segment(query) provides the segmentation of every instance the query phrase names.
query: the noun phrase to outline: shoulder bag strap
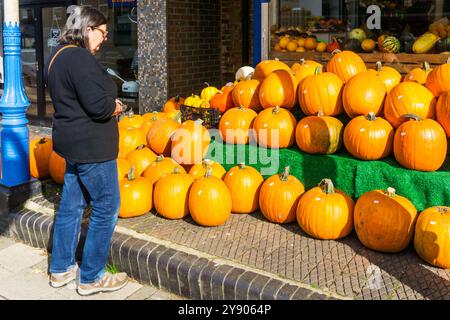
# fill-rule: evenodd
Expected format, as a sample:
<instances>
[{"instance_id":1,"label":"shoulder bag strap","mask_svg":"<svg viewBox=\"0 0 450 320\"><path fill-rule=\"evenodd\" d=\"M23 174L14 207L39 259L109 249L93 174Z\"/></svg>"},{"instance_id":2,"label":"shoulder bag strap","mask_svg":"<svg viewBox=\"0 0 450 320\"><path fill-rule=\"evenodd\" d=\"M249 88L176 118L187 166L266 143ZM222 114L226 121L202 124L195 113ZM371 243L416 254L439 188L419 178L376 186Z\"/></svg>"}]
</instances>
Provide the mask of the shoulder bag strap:
<instances>
[{"instance_id":1,"label":"shoulder bag strap","mask_svg":"<svg viewBox=\"0 0 450 320\"><path fill-rule=\"evenodd\" d=\"M48 67L47 78L49 74L50 73L50 69L55 59L64 49L72 47L78 47L75 45L67 45L63 47L58 50L51 60Z\"/></svg>"}]
</instances>

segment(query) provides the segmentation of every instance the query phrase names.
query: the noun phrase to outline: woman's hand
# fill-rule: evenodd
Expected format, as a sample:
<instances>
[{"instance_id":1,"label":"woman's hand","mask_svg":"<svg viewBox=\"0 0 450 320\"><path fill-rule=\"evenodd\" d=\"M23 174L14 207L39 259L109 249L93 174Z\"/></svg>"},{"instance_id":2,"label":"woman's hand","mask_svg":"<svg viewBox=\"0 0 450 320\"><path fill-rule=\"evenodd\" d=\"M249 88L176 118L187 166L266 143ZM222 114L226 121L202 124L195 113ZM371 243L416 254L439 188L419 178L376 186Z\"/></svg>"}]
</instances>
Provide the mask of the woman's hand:
<instances>
[{"instance_id":1,"label":"woman's hand","mask_svg":"<svg viewBox=\"0 0 450 320\"><path fill-rule=\"evenodd\" d=\"M115 110L113 114L114 116L120 114L123 110L123 103L118 99L115 100L116 106Z\"/></svg>"}]
</instances>

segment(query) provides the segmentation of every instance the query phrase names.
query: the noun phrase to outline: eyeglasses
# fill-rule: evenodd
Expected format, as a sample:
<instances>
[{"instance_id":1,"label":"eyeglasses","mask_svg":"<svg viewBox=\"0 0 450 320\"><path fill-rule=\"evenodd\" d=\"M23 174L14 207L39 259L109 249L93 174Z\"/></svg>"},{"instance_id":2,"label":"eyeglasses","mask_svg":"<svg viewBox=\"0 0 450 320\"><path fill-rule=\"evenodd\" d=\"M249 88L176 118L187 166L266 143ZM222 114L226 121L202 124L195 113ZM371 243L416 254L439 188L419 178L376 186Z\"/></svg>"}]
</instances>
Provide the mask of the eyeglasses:
<instances>
[{"instance_id":1,"label":"eyeglasses","mask_svg":"<svg viewBox=\"0 0 450 320\"><path fill-rule=\"evenodd\" d=\"M106 39L108 35L108 31L103 30L97 27L95 27L91 28L97 30L101 32L104 39Z\"/></svg>"}]
</instances>

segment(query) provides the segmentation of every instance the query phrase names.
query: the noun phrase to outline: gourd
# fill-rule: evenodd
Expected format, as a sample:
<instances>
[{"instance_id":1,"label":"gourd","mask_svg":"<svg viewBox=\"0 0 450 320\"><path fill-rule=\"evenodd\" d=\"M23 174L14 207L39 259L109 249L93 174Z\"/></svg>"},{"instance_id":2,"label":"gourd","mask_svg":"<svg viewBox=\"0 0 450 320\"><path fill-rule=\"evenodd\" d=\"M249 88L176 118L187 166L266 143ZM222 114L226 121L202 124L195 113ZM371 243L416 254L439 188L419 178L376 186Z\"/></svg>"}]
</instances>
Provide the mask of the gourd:
<instances>
[{"instance_id":1,"label":"gourd","mask_svg":"<svg viewBox=\"0 0 450 320\"><path fill-rule=\"evenodd\" d=\"M143 177L136 177L134 173L134 167L131 167L127 177L119 182L120 198L119 218L128 218L140 216L150 211L153 205L152 196L152 186L149 180Z\"/></svg>"},{"instance_id":2,"label":"gourd","mask_svg":"<svg viewBox=\"0 0 450 320\"><path fill-rule=\"evenodd\" d=\"M419 37L413 44L413 45L412 49L414 53L426 53L431 50L439 39L439 37L432 33L428 32L426 32L426 33Z\"/></svg>"},{"instance_id":3,"label":"gourd","mask_svg":"<svg viewBox=\"0 0 450 320\"><path fill-rule=\"evenodd\" d=\"M40 179L44 179L50 177L49 167L49 163L50 157L53 151L53 147L52 138L42 137L34 140L30 142L29 153L30 175L35 178Z\"/></svg>"}]
</instances>

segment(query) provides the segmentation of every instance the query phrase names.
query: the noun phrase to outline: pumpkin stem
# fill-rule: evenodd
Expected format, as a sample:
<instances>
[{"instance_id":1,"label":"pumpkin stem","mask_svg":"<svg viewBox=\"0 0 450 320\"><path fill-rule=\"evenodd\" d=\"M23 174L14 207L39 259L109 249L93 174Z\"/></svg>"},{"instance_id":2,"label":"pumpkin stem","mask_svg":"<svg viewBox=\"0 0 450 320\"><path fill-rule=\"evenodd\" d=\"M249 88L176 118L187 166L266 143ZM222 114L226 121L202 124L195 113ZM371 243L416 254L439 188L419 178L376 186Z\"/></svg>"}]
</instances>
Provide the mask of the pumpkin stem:
<instances>
[{"instance_id":1,"label":"pumpkin stem","mask_svg":"<svg viewBox=\"0 0 450 320\"><path fill-rule=\"evenodd\" d=\"M141 150L147 146L143 144L141 145L140 145L134 150Z\"/></svg>"},{"instance_id":2,"label":"pumpkin stem","mask_svg":"<svg viewBox=\"0 0 450 320\"><path fill-rule=\"evenodd\" d=\"M47 140L45 137L42 137L39 141L38 143L41 144L45 144Z\"/></svg>"},{"instance_id":3,"label":"pumpkin stem","mask_svg":"<svg viewBox=\"0 0 450 320\"><path fill-rule=\"evenodd\" d=\"M323 111L321 110L319 110L317 114L318 117L323 117L324 115Z\"/></svg>"},{"instance_id":4,"label":"pumpkin stem","mask_svg":"<svg viewBox=\"0 0 450 320\"><path fill-rule=\"evenodd\" d=\"M150 120L154 122L158 120L159 119L155 116L153 116Z\"/></svg>"},{"instance_id":5,"label":"pumpkin stem","mask_svg":"<svg viewBox=\"0 0 450 320\"><path fill-rule=\"evenodd\" d=\"M164 160L164 155L161 155L157 156L157 157L155 161L156 162L160 162Z\"/></svg>"},{"instance_id":6,"label":"pumpkin stem","mask_svg":"<svg viewBox=\"0 0 450 320\"><path fill-rule=\"evenodd\" d=\"M275 61L279 61L279 58L275 57L274 59Z\"/></svg>"},{"instance_id":7,"label":"pumpkin stem","mask_svg":"<svg viewBox=\"0 0 450 320\"><path fill-rule=\"evenodd\" d=\"M450 58L449 56L446 63L449 64L450 62Z\"/></svg>"},{"instance_id":8,"label":"pumpkin stem","mask_svg":"<svg viewBox=\"0 0 450 320\"><path fill-rule=\"evenodd\" d=\"M422 120L422 118L414 114L405 114L401 116L408 119L414 119L412 120L418 121Z\"/></svg>"},{"instance_id":9,"label":"pumpkin stem","mask_svg":"<svg viewBox=\"0 0 450 320\"><path fill-rule=\"evenodd\" d=\"M206 87L210 87L210 86L208 82L204 82L204 85L206 85Z\"/></svg>"},{"instance_id":10,"label":"pumpkin stem","mask_svg":"<svg viewBox=\"0 0 450 320\"><path fill-rule=\"evenodd\" d=\"M280 107L279 106L275 106L275 107L272 112L274 114L278 114L278 113L280 109Z\"/></svg>"},{"instance_id":11,"label":"pumpkin stem","mask_svg":"<svg viewBox=\"0 0 450 320\"><path fill-rule=\"evenodd\" d=\"M396 196L396 190L394 188L390 187L388 187L387 190L386 194L390 197L392 197Z\"/></svg>"},{"instance_id":12,"label":"pumpkin stem","mask_svg":"<svg viewBox=\"0 0 450 320\"><path fill-rule=\"evenodd\" d=\"M225 86L225 87L229 87L234 86L234 83L232 82L228 82Z\"/></svg>"},{"instance_id":13,"label":"pumpkin stem","mask_svg":"<svg viewBox=\"0 0 450 320\"><path fill-rule=\"evenodd\" d=\"M130 110L128 113L128 117L131 118L135 117L134 116L134 114L133 110Z\"/></svg>"},{"instance_id":14,"label":"pumpkin stem","mask_svg":"<svg viewBox=\"0 0 450 320\"><path fill-rule=\"evenodd\" d=\"M128 180L131 181L135 179L135 167L133 166L132 165L127 175Z\"/></svg>"},{"instance_id":15,"label":"pumpkin stem","mask_svg":"<svg viewBox=\"0 0 450 320\"><path fill-rule=\"evenodd\" d=\"M199 118L200 119L195 120L194 123L198 125L202 125L202 124L204 121L203 120Z\"/></svg>"},{"instance_id":16,"label":"pumpkin stem","mask_svg":"<svg viewBox=\"0 0 450 320\"><path fill-rule=\"evenodd\" d=\"M174 116L173 120L177 122L181 119L182 113L181 111L179 112Z\"/></svg>"},{"instance_id":17,"label":"pumpkin stem","mask_svg":"<svg viewBox=\"0 0 450 320\"><path fill-rule=\"evenodd\" d=\"M244 169L246 167L245 163L239 163L239 165L238 165L240 169Z\"/></svg>"},{"instance_id":18,"label":"pumpkin stem","mask_svg":"<svg viewBox=\"0 0 450 320\"><path fill-rule=\"evenodd\" d=\"M381 61L377 61L376 64L376 71L378 72L382 71L382 63Z\"/></svg>"},{"instance_id":19,"label":"pumpkin stem","mask_svg":"<svg viewBox=\"0 0 450 320\"><path fill-rule=\"evenodd\" d=\"M425 71L429 71L430 70L430 66L428 62L426 61L423 62L423 67Z\"/></svg>"},{"instance_id":20,"label":"pumpkin stem","mask_svg":"<svg viewBox=\"0 0 450 320\"><path fill-rule=\"evenodd\" d=\"M207 178L211 177L213 169L211 168L213 167L208 166L206 169L205 178Z\"/></svg>"},{"instance_id":21,"label":"pumpkin stem","mask_svg":"<svg viewBox=\"0 0 450 320\"><path fill-rule=\"evenodd\" d=\"M250 73L244 78L242 79L247 81L250 80L253 78L254 73L252 73L254 72Z\"/></svg>"},{"instance_id":22,"label":"pumpkin stem","mask_svg":"<svg viewBox=\"0 0 450 320\"><path fill-rule=\"evenodd\" d=\"M290 167L288 166L286 166L283 173L280 178L280 180L284 181L288 181L288 179L290 172Z\"/></svg>"},{"instance_id":23,"label":"pumpkin stem","mask_svg":"<svg viewBox=\"0 0 450 320\"><path fill-rule=\"evenodd\" d=\"M322 68L324 67L320 66L317 66L315 70L314 74L317 75L322 73Z\"/></svg>"},{"instance_id":24,"label":"pumpkin stem","mask_svg":"<svg viewBox=\"0 0 450 320\"><path fill-rule=\"evenodd\" d=\"M331 54L333 55L343 52L339 49L334 49L336 50L333 50Z\"/></svg>"},{"instance_id":25,"label":"pumpkin stem","mask_svg":"<svg viewBox=\"0 0 450 320\"><path fill-rule=\"evenodd\" d=\"M210 168L212 164L212 160L208 159L204 159L203 162L203 166L206 170L209 166Z\"/></svg>"},{"instance_id":26,"label":"pumpkin stem","mask_svg":"<svg viewBox=\"0 0 450 320\"><path fill-rule=\"evenodd\" d=\"M374 112L369 112L366 118L368 118L366 119L370 121L374 121L376 120L376 116Z\"/></svg>"},{"instance_id":27,"label":"pumpkin stem","mask_svg":"<svg viewBox=\"0 0 450 320\"><path fill-rule=\"evenodd\" d=\"M322 191L327 194L331 194L335 193L335 191L333 183L331 179L325 178L327 179L324 179L319 183L319 187L321 187Z\"/></svg>"},{"instance_id":28,"label":"pumpkin stem","mask_svg":"<svg viewBox=\"0 0 450 320\"><path fill-rule=\"evenodd\" d=\"M301 58L300 60L300 64L303 65L306 63L304 58Z\"/></svg>"},{"instance_id":29,"label":"pumpkin stem","mask_svg":"<svg viewBox=\"0 0 450 320\"><path fill-rule=\"evenodd\" d=\"M445 214L450 211L450 208L448 207L439 206L436 208L439 213L441 213Z\"/></svg>"},{"instance_id":30,"label":"pumpkin stem","mask_svg":"<svg viewBox=\"0 0 450 320\"><path fill-rule=\"evenodd\" d=\"M176 166L175 168L174 166L173 173L174 174L180 174L181 172L180 167Z\"/></svg>"}]
</instances>

